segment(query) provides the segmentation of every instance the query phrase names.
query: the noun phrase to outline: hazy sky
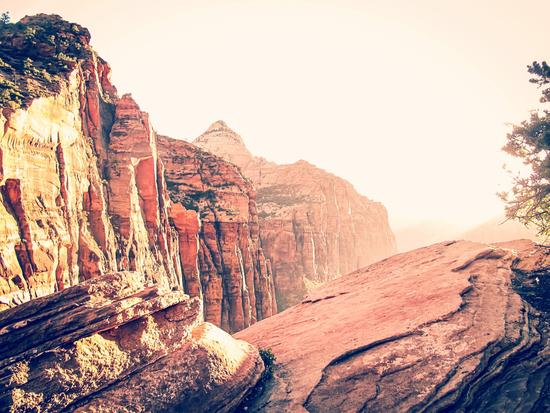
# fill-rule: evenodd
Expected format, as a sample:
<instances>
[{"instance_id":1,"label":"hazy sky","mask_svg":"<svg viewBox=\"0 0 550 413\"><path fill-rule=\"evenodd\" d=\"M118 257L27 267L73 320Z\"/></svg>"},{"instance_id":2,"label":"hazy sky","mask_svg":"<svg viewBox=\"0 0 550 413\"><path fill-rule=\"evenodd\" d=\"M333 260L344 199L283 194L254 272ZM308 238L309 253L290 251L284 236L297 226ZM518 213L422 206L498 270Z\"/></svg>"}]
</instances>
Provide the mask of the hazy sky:
<instances>
[{"instance_id":1,"label":"hazy sky","mask_svg":"<svg viewBox=\"0 0 550 413\"><path fill-rule=\"evenodd\" d=\"M367 1L334 0L330 1L224 1L48 0L1 0L1 9L10 11L14 20L39 12L55 13L90 28L93 46L111 65L119 92L131 92L143 109L148 111L158 132L190 140L202 133L214 120L223 119L241 135L253 153L284 164L303 158L352 182L360 192L387 205L393 225L436 219L468 226L500 213L503 208L494 193L505 188L508 178L502 168L505 158L501 151L509 122L520 122L537 103L538 91L529 84L525 66L535 59L550 59L550 1L493 0Z\"/></svg>"}]
</instances>

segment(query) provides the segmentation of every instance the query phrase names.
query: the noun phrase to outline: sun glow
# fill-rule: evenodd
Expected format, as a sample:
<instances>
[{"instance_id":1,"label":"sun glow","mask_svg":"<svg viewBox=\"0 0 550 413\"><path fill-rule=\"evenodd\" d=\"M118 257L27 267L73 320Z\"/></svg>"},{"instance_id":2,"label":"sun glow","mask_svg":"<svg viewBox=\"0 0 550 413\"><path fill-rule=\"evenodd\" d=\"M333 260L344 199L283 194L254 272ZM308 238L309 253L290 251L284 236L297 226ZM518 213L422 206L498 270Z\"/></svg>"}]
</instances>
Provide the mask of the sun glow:
<instances>
[{"instance_id":1,"label":"sun glow","mask_svg":"<svg viewBox=\"0 0 550 413\"><path fill-rule=\"evenodd\" d=\"M387 205L394 228L431 219L468 227L502 212L502 204L495 194L508 186L508 177L502 166L506 160L500 150L508 128L505 123L521 121L537 103L537 89L527 83L526 63L550 56L546 29L550 3L543 1L442 2L438 1L295 1L269 2L229 1L158 1L154 3L128 0L71 2L67 1L10 0L1 4L16 20L26 14L52 11L91 29L94 47L113 67L114 81L120 92L130 91L163 134L192 140L216 119L223 119L244 138L252 153L282 163L305 159L351 181L360 192Z\"/></svg>"}]
</instances>

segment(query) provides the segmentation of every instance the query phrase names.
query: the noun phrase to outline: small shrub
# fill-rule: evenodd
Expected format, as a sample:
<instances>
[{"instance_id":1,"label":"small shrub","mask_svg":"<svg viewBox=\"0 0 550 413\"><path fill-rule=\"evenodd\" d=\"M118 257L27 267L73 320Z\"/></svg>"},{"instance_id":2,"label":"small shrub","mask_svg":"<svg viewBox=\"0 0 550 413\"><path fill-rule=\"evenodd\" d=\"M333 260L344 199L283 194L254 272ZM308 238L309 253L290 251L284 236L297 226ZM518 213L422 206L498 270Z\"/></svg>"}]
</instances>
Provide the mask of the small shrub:
<instances>
[{"instance_id":1,"label":"small shrub","mask_svg":"<svg viewBox=\"0 0 550 413\"><path fill-rule=\"evenodd\" d=\"M57 59L66 62L72 62L72 63L76 62L76 58L65 54L61 52L56 55Z\"/></svg>"},{"instance_id":2,"label":"small shrub","mask_svg":"<svg viewBox=\"0 0 550 413\"><path fill-rule=\"evenodd\" d=\"M23 62L23 66L26 71L31 70L33 67L33 61L29 58L25 58Z\"/></svg>"},{"instance_id":3,"label":"small shrub","mask_svg":"<svg viewBox=\"0 0 550 413\"><path fill-rule=\"evenodd\" d=\"M6 25L10 24L11 19L10 16L9 12L5 12L1 14L0 19L0 25Z\"/></svg>"},{"instance_id":4,"label":"small shrub","mask_svg":"<svg viewBox=\"0 0 550 413\"><path fill-rule=\"evenodd\" d=\"M276 357L271 348L259 348L259 354L264 364L265 370L255 386L250 390L236 410L236 413L243 413L249 411L250 406L252 406L255 400L259 398L263 393L267 383L273 376L273 371Z\"/></svg>"},{"instance_id":5,"label":"small shrub","mask_svg":"<svg viewBox=\"0 0 550 413\"><path fill-rule=\"evenodd\" d=\"M52 81L52 77L48 71L44 69L42 69L39 73L42 78L48 82L50 82Z\"/></svg>"},{"instance_id":6,"label":"small shrub","mask_svg":"<svg viewBox=\"0 0 550 413\"><path fill-rule=\"evenodd\" d=\"M33 39L36 35L37 31L36 28L29 26L28 26L24 29L23 33L24 37L28 40L29 40Z\"/></svg>"},{"instance_id":7,"label":"small shrub","mask_svg":"<svg viewBox=\"0 0 550 413\"><path fill-rule=\"evenodd\" d=\"M258 217L261 219L266 219L270 217L271 215L271 214L265 211L261 211L258 213Z\"/></svg>"},{"instance_id":8,"label":"small shrub","mask_svg":"<svg viewBox=\"0 0 550 413\"><path fill-rule=\"evenodd\" d=\"M260 348L259 351L260 356L264 364L265 370L261 379L264 382L269 379L273 377L273 369L276 358L275 354L273 353L271 348Z\"/></svg>"}]
</instances>

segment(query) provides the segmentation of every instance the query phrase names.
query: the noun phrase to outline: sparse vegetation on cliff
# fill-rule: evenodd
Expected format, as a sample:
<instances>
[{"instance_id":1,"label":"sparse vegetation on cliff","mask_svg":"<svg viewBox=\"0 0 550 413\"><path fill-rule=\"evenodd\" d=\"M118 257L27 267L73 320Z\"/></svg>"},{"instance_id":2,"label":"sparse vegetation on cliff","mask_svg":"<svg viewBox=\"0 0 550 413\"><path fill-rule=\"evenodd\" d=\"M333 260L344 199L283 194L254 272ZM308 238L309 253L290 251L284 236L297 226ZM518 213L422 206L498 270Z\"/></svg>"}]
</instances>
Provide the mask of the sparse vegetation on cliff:
<instances>
[{"instance_id":1,"label":"sparse vegetation on cliff","mask_svg":"<svg viewBox=\"0 0 550 413\"><path fill-rule=\"evenodd\" d=\"M260 348L259 353L262 360L264 362L265 370L261 380L265 381L265 380L269 379L273 376L273 372L274 364L276 360L276 357L271 348Z\"/></svg>"},{"instance_id":2,"label":"sparse vegetation on cliff","mask_svg":"<svg viewBox=\"0 0 550 413\"><path fill-rule=\"evenodd\" d=\"M305 203L311 200L307 196L295 194L291 185L274 185L267 187L261 187L257 189L257 197L258 203L262 204L273 203L282 206L291 206L302 203Z\"/></svg>"},{"instance_id":3,"label":"sparse vegetation on cliff","mask_svg":"<svg viewBox=\"0 0 550 413\"><path fill-rule=\"evenodd\" d=\"M13 108L26 107L32 99L43 96L49 96L59 91L59 84L76 65L78 61L90 55L91 49L89 45L90 37L88 30L79 25L65 21L60 16L43 14L25 17L16 23L11 23L9 14L5 13L0 17L0 108Z\"/></svg>"},{"instance_id":4,"label":"sparse vegetation on cliff","mask_svg":"<svg viewBox=\"0 0 550 413\"><path fill-rule=\"evenodd\" d=\"M499 194L507 203L507 217L518 219L522 223L535 225L541 236L550 236L550 111L546 108L531 112L530 118L513 127L512 132L508 134L506 143L503 150L513 156L520 159L531 168L530 174L526 176L515 176L514 184L510 192ZM528 68L528 72L533 75L529 82L539 85L542 95L539 102L546 104L550 103L550 66L545 62L540 63L535 61Z\"/></svg>"},{"instance_id":5,"label":"sparse vegetation on cliff","mask_svg":"<svg viewBox=\"0 0 550 413\"><path fill-rule=\"evenodd\" d=\"M273 378L273 371L275 363L277 359L271 348L259 348L259 354L264 364L264 371L258 382L256 384L250 391L237 409L237 413L246 412L263 393L269 380Z\"/></svg>"}]
</instances>

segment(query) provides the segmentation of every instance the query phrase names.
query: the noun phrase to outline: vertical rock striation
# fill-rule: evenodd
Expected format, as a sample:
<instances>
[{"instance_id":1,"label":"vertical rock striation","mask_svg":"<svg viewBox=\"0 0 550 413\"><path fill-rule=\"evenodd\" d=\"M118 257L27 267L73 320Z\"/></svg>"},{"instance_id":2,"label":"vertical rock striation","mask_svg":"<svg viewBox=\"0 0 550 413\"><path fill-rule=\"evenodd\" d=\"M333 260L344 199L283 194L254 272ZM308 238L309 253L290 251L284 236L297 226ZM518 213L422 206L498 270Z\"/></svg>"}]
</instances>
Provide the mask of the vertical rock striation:
<instances>
[{"instance_id":1,"label":"vertical rock striation","mask_svg":"<svg viewBox=\"0 0 550 413\"><path fill-rule=\"evenodd\" d=\"M113 125L110 132L108 152L109 178L109 213L116 232L117 250L117 261L122 270L139 270L156 277L158 282L168 281L170 285L181 285L181 274L179 270L178 243L174 244L176 234L169 224L168 217L168 202L162 164L158 157L155 132L151 128L147 114L141 111L130 95L126 95L117 100Z\"/></svg>"},{"instance_id":2,"label":"vertical rock striation","mask_svg":"<svg viewBox=\"0 0 550 413\"><path fill-rule=\"evenodd\" d=\"M264 256L260 243L254 191L251 185L240 173L237 167L186 142L159 136L158 145L160 154L165 166L166 179L172 203L172 219L179 235L181 250L195 252L182 256L185 283L190 294L204 297L205 319L230 331L237 331L273 314L276 307L270 268Z\"/></svg>"},{"instance_id":3,"label":"vertical rock striation","mask_svg":"<svg viewBox=\"0 0 550 413\"><path fill-rule=\"evenodd\" d=\"M240 136L233 131L221 120L211 125L207 131L192 143L218 155L240 167L243 174L253 182L257 190L257 199L263 248L272 265L277 295L277 301L280 310L299 302L310 288L395 253L395 240L389 225L386 211L383 205L358 194L350 183L304 161L288 165L279 165L251 155L245 146Z\"/></svg>"},{"instance_id":4,"label":"vertical rock striation","mask_svg":"<svg viewBox=\"0 0 550 413\"><path fill-rule=\"evenodd\" d=\"M0 27L0 310L61 290L102 274L115 271L140 271L151 281L203 298L207 320L234 332L272 314L275 306L272 279L260 245L253 190L232 165L196 150L187 144L174 144L173 149L183 151L181 155L174 153L166 159L170 169L166 171L157 147L157 136L146 113L141 111L130 95L118 97L116 89L109 81L110 68L90 46L90 33L84 28L52 15L37 15ZM171 203L165 176L170 178L169 184L190 194L169 192L177 203ZM197 202L191 208L187 201L194 196Z\"/></svg>"},{"instance_id":5,"label":"vertical rock striation","mask_svg":"<svg viewBox=\"0 0 550 413\"><path fill-rule=\"evenodd\" d=\"M59 18L41 15L23 19L20 24L47 37L53 32L69 38L72 46L79 45L81 65L71 61L71 66L57 71L51 67L60 63L57 56L70 50L58 51L55 46L42 41L42 36L34 39L21 38L18 31L2 30L2 47L0 57L5 64L2 68L3 97L12 92L10 106L4 102L0 117L0 147L2 170L0 185L0 296L3 305L11 306L76 284L82 280L116 268L114 234L108 215L106 204L107 189L98 165L99 157L95 148L101 141L103 127L110 127L111 120L100 112L109 113L114 88L104 91L101 84L108 84L108 70L89 48L89 34L84 28L64 22ZM24 59L14 59L18 54L33 56L28 67L18 67L17 62ZM13 100L16 94L27 98L18 106ZM26 85L29 90L17 90ZM46 82L45 73L51 80Z\"/></svg>"}]
</instances>

